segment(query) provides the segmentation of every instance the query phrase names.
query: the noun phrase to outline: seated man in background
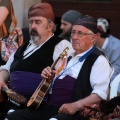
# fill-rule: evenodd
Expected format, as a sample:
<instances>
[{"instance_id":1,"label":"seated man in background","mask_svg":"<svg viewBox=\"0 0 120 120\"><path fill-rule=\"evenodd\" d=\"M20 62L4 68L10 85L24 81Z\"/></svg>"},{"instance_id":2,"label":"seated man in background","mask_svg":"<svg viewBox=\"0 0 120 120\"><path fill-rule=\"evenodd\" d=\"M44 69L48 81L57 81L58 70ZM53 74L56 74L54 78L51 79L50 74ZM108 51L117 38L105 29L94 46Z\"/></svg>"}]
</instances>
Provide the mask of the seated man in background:
<instances>
[{"instance_id":1,"label":"seated man in background","mask_svg":"<svg viewBox=\"0 0 120 120\"><path fill-rule=\"evenodd\" d=\"M99 47L106 55L110 61L111 64L114 69L114 72L111 78L111 82L120 72L120 54L119 50L120 46L120 40L117 38L109 34L108 33L108 29L110 28L109 24L107 20L103 18L99 18L98 21L97 25L99 30L99 34L95 43L95 45Z\"/></svg>"},{"instance_id":2,"label":"seated man in background","mask_svg":"<svg viewBox=\"0 0 120 120\"><path fill-rule=\"evenodd\" d=\"M74 23L71 33L72 43L72 45L75 51L71 54L71 58L68 62L65 69L57 76L54 79L51 85L49 93L50 94L47 104L44 100L41 104L37 110L31 109L17 110L12 113L8 116L6 120L76 120L77 114L78 116L77 111L79 111L81 107L85 106L85 105L97 103L101 101L103 99L107 99L109 85L111 73L112 73L112 70L108 61L101 51L95 47L94 46L95 40L96 42L97 32L97 19L94 18L90 16L84 16L80 18ZM57 74L55 70L50 70L52 69L48 66L42 71L41 76L45 79L49 80L49 79L53 74ZM80 120L87 120L87 117L86 119L81 116Z\"/></svg>"},{"instance_id":3,"label":"seated man in background","mask_svg":"<svg viewBox=\"0 0 120 120\"><path fill-rule=\"evenodd\" d=\"M3 88L7 88L5 81L7 81L9 77L10 78L9 83L10 89L24 96L29 99L32 95L38 86L42 79L40 75L43 69L49 65L51 66L53 62L66 47L69 47L69 51L73 51L71 43L66 40L62 40L58 37L54 36L55 27L54 20L54 15L53 10L51 5L47 3L39 3L35 5L34 5L30 8L28 13L29 23L30 40L20 47L18 49L14 54L12 54L6 64L0 67L0 92Z\"/></svg>"},{"instance_id":4,"label":"seated man in background","mask_svg":"<svg viewBox=\"0 0 120 120\"><path fill-rule=\"evenodd\" d=\"M78 20L78 18L79 18L83 15L81 13L75 10L70 10L66 12L62 15L61 19L61 23L60 28L62 32L62 33L58 36L64 39L66 39L71 42L72 41L71 38L70 34L72 29L72 25L73 27L74 22Z\"/></svg>"}]
</instances>

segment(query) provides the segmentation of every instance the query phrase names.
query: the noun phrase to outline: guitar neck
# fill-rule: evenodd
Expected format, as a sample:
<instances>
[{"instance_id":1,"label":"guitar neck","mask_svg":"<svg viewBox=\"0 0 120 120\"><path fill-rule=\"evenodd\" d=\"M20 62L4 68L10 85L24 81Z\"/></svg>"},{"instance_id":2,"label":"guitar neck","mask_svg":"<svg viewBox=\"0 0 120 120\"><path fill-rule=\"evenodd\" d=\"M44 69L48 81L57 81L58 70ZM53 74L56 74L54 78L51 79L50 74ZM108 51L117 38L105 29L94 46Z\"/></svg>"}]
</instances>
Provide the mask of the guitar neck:
<instances>
[{"instance_id":1,"label":"guitar neck","mask_svg":"<svg viewBox=\"0 0 120 120\"><path fill-rule=\"evenodd\" d=\"M6 94L10 101L19 106L21 104L26 104L27 103L27 99L23 96L18 93L17 93L13 91L7 87L3 87L2 90L2 92L6 93Z\"/></svg>"}]
</instances>

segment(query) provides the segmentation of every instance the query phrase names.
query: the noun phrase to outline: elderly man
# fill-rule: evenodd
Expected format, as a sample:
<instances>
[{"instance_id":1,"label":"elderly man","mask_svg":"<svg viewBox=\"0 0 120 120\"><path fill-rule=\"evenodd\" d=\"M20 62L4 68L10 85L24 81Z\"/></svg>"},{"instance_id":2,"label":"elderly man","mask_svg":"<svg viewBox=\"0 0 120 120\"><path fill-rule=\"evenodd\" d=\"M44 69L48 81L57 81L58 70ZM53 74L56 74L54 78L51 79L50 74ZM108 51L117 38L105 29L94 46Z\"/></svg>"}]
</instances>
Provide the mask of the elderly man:
<instances>
[{"instance_id":1,"label":"elderly man","mask_svg":"<svg viewBox=\"0 0 120 120\"><path fill-rule=\"evenodd\" d=\"M75 10L70 10L66 12L62 15L61 19L61 23L60 28L62 31L62 33L58 36L65 39L66 39L71 42L72 41L71 38L70 34L72 29L72 27L75 21L76 21L83 15L81 13Z\"/></svg>"},{"instance_id":2,"label":"elderly man","mask_svg":"<svg viewBox=\"0 0 120 120\"><path fill-rule=\"evenodd\" d=\"M66 40L62 40L58 37L54 36L55 27L54 20L54 15L53 10L50 4L46 3L39 3L35 5L34 5L30 8L28 13L29 23L29 27L31 40L26 42L26 43L17 50L10 58L6 64L6 65L0 67L0 90L6 87L5 81L10 77L10 89L24 96L29 99L38 86L42 79L40 75L42 70L49 65L50 65L50 67L53 62L66 47L70 47L68 48L73 51L71 43ZM68 53L69 54L70 50Z\"/></svg>"},{"instance_id":3,"label":"elderly man","mask_svg":"<svg viewBox=\"0 0 120 120\"><path fill-rule=\"evenodd\" d=\"M50 95L48 101L48 103L43 102L38 109L38 110L27 109L23 110L18 110L12 113L8 116L8 120L34 120L32 119L39 120L75 120L78 114L77 113L80 109L82 107L88 104L97 103L101 101L102 99L106 99L107 98L108 88L112 71L111 67L110 67L109 63L100 50L93 46L96 39L97 25L97 21L95 18L88 16L84 16L78 20L74 25L71 33L72 41L72 45L75 51L71 54L71 58L68 62L65 69L57 76L54 78L50 88ZM48 79L52 74L56 74L56 71L51 69L50 67L46 67L42 72L41 74L43 78ZM83 120L83 118L80 119Z\"/></svg>"}]
</instances>

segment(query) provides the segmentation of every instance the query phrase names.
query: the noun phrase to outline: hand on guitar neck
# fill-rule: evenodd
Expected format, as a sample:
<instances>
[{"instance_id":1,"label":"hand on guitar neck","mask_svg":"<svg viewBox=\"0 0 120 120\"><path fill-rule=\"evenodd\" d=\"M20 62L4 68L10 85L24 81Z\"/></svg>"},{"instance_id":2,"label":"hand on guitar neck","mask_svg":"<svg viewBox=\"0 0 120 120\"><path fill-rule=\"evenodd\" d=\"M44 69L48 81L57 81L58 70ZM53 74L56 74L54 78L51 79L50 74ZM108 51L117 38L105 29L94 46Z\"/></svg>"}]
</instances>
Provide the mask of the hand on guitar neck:
<instances>
[{"instance_id":1,"label":"hand on guitar neck","mask_svg":"<svg viewBox=\"0 0 120 120\"><path fill-rule=\"evenodd\" d=\"M55 66L59 60L59 59L63 58L67 56L67 53L69 49L68 47L66 48L65 48L58 58L56 60L52 65L50 68L49 66L44 69L41 74L41 75L43 78L44 79L48 80L48 81L53 79L50 78L53 78L56 73L55 69L54 71Z\"/></svg>"},{"instance_id":2,"label":"hand on guitar neck","mask_svg":"<svg viewBox=\"0 0 120 120\"><path fill-rule=\"evenodd\" d=\"M51 82L52 78L53 79L56 72L56 71L51 69L51 67L46 67L48 68L45 68L41 74L41 75L43 78L44 79L45 79L49 82Z\"/></svg>"}]
</instances>

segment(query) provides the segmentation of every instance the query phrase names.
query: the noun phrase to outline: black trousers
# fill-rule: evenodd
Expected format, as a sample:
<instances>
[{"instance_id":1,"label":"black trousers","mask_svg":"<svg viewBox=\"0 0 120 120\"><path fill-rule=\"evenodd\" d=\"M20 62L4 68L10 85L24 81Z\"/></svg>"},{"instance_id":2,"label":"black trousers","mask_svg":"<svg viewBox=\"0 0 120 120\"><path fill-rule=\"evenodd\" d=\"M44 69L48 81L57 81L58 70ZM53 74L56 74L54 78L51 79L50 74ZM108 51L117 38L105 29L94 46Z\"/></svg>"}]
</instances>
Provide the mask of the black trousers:
<instances>
[{"instance_id":1,"label":"black trousers","mask_svg":"<svg viewBox=\"0 0 120 120\"><path fill-rule=\"evenodd\" d=\"M56 118L58 120L76 120L75 116L77 115L70 115L62 114L58 114L58 111L59 107L57 107L50 105L45 106L47 105L41 105L37 110L29 109L27 109L17 110L12 113L6 117L8 120L49 120L51 118Z\"/></svg>"}]
</instances>

